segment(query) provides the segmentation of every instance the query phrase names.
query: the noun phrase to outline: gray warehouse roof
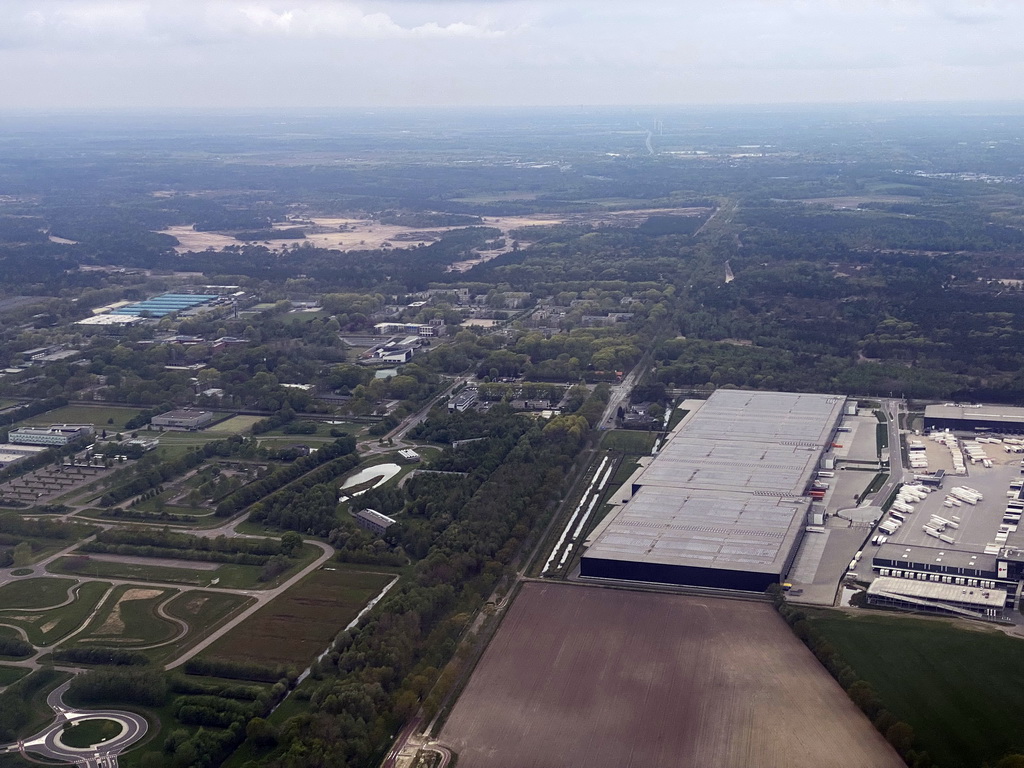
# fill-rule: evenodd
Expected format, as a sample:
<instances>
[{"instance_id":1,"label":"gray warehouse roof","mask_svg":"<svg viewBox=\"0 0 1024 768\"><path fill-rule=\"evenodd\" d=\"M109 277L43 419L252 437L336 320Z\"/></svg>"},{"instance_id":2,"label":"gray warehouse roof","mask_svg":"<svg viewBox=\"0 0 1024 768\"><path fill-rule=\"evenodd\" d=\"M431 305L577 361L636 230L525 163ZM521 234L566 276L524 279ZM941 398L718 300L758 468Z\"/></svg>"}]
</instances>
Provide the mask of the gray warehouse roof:
<instances>
[{"instance_id":1,"label":"gray warehouse roof","mask_svg":"<svg viewBox=\"0 0 1024 768\"><path fill-rule=\"evenodd\" d=\"M803 522L810 500L797 498L785 500L748 494L684 491L669 488L645 487L627 504L586 554L604 559L674 563L738 570L765 570L782 566Z\"/></svg>"},{"instance_id":2,"label":"gray warehouse roof","mask_svg":"<svg viewBox=\"0 0 1024 768\"><path fill-rule=\"evenodd\" d=\"M844 397L826 395L718 390L676 430L650 465L633 480L633 496L595 538L584 557L735 570L781 572L792 553L811 501L803 495L820 458L842 416Z\"/></svg>"},{"instance_id":3,"label":"gray warehouse roof","mask_svg":"<svg viewBox=\"0 0 1024 768\"><path fill-rule=\"evenodd\" d=\"M649 468L641 475L635 484L727 491L759 492L765 495L799 496L803 494L819 459L842 413L844 398L826 395L720 390L714 393L683 427L672 435Z\"/></svg>"},{"instance_id":4,"label":"gray warehouse roof","mask_svg":"<svg viewBox=\"0 0 1024 768\"><path fill-rule=\"evenodd\" d=\"M961 419L978 421L1005 422L1024 422L1024 408L999 405L986 405L966 406L945 404L947 405L928 405L925 409L925 419Z\"/></svg>"}]
</instances>

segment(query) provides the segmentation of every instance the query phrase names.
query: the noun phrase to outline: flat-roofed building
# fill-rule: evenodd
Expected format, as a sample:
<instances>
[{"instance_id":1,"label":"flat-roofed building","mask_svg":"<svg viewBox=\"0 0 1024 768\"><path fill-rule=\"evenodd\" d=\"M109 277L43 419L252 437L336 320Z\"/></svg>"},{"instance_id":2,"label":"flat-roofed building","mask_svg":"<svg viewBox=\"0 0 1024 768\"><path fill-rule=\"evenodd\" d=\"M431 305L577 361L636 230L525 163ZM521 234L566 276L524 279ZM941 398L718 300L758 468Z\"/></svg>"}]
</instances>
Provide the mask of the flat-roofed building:
<instances>
[{"instance_id":1,"label":"flat-roofed building","mask_svg":"<svg viewBox=\"0 0 1024 768\"><path fill-rule=\"evenodd\" d=\"M870 604L974 618L992 619L1001 617L1005 612L1008 594L1005 590L994 588L983 588L928 581L879 576L872 581L867 593L867 599Z\"/></svg>"},{"instance_id":2,"label":"flat-roofed building","mask_svg":"<svg viewBox=\"0 0 1024 768\"><path fill-rule=\"evenodd\" d=\"M449 400L448 405L449 411L453 411L464 412L474 405L478 398L478 390L474 388L466 388Z\"/></svg>"},{"instance_id":3,"label":"flat-roofed building","mask_svg":"<svg viewBox=\"0 0 1024 768\"><path fill-rule=\"evenodd\" d=\"M165 293L146 300L121 306L111 310L111 314L120 315L158 318L171 314L197 308L215 302L219 297L213 294L189 294Z\"/></svg>"},{"instance_id":4,"label":"flat-roofed building","mask_svg":"<svg viewBox=\"0 0 1024 768\"><path fill-rule=\"evenodd\" d=\"M92 425L79 425L59 424L48 427L24 427L13 429L9 432L8 437L9 442L16 444L38 445L45 446L63 446L80 437L91 435L94 431Z\"/></svg>"},{"instance_id":5,"label":"flat-roofed building","mask_svg":"<svg viewBox=\"0 0 1024 768\"><path fill-rule=\"evenodd\" d=\"M108 314L98 314L83 319L76 322L76 325L89 326L124 326L133 325L141 322L143 318L138 316L130 315Z\"/></svg>"},{"instance_id":6,"label":"flat-roofed building","mask_svg":"<svg viewBox=\"0 0 1024 768\"><path fill-rule=\"evenodd\" d=\"M212 412L185 409L183 410L173 410L160 415L152 417L151 422L153 426L162 427L166 429L185 430L193 430L200 429L213 421L214 416Z\"/></svg>"},{"instance_id":7,"label":"flat-roofed building","mask_svg":"<svg viewBox=\"0 0 1024 768\"><path fill-rule=\"evenodd\" d=\"M925 429L995 432L1017 434L1024 433L1024 408L998 405L963 405L945 404L926 406L924 420Z\"/></svg>"},{"instance_id":8,"label":"flat-roofed building","mask_svg":"<svg viewBox=\"0 0 1024 768\"><path fill-rule=\"evenodd\" d=\"M783 580L793 564L812 499L806 495L821 456L830 447L842 416L845 397L827 395L719 390L682 422L651 463L631 479L621 495L628 498L594 534L581 561L581 576L758 591Z\"/></svg>"},{"instance_id":9,"label":"flat-roofed building","mask_svg":"<svg viewBox=\"0 0 1024 768\"><path fill-rule=\"evenodd\" d=\"M396 523L396 520L372 509L362 509L354 515L354 519L359 526L378 534L384 534L388 528Z\"/></svg>"},{"instance_id":10,"label":"flat-roofed building","mask_svg":"<svg viewBox=\"0 0 1024 768\"><path fill-rule=\"evenodd\" d=\"M0 446L0 468L4 468L11 465L28 458L29 454L19 453L15 453L4 450L5 446Z\"/></svg>"}]
</instances>

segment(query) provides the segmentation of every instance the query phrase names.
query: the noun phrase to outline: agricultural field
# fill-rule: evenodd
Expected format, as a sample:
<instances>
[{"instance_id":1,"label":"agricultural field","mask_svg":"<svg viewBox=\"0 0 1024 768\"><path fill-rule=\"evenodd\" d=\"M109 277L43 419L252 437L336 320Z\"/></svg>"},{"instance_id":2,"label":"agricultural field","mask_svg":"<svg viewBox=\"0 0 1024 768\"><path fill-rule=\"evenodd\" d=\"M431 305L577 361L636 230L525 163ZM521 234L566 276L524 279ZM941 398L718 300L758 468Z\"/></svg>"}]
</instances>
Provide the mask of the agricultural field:
<instances>
[{"instance_id":1,"label":"agricultural field","mask_svg":"<svg viewBox=\"0 0 1024 768\"><path fill-rule=\"evenodd\" d=\"M856 616L825 610L807 610L809 622L837 649L839 656L873 687L887 709L912 726L922 747L941 768L969 768L998 762L1006 753L1024 753L1024 734L1019 727L1019 713L1024 707L1024 641L989 628L943 619L919 619L881 614Z\"/></svg>"},{"instance_id":2,"label":"agricultural field","mask_svg":"<svg viewBox=\"0 0 1024 768\"><path fill-rule=\"evenodd\" d=\"M200 656L215 659L240 660L269 665L280 664L299 668L307 666L384 586L395 577L389 574L340 570L318 569L214 643Z\"/></svg>"},{"instance_id":3,"label":"agricultural field","mask_svg":"<svg viewBox=\"0 0 1024 768\"><path fill-rule=\"evenodd\" d=\"M511 765L553 765L595 768L706 766L721 768L901 768L904 763L768 604L553 584L525 583L442 730L441 739L457 753L459 768L506 768Z\"/></svg>"}]
</instances>

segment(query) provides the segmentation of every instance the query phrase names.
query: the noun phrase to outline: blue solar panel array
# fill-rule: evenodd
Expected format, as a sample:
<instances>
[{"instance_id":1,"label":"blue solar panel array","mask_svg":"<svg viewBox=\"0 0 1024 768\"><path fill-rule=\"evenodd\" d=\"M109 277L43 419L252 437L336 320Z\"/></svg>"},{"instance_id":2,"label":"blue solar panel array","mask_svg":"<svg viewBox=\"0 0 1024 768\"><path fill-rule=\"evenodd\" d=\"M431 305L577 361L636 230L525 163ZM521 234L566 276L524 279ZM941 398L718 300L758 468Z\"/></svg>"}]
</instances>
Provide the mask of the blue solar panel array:
<instances>
[{"instance_id":1,"label":"blue solar panel array","mask_svg":"<svg viewBox=\"0 0 1024 768\"><path fill-rule=\"evenodd\" d=\"M139 316L162 317L172 313L196 307L220 297L216 295L166 293L147 300L128 305L112 310L112 314Z\"/></svg>"}]
</instances>

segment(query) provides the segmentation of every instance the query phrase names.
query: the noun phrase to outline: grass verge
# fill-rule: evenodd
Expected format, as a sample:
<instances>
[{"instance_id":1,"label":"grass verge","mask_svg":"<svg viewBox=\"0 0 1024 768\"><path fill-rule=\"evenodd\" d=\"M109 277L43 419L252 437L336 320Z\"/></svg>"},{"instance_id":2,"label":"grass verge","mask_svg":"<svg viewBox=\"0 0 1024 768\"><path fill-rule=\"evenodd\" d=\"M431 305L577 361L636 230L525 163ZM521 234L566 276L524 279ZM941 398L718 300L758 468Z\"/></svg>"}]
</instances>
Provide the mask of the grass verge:
<instances>
[{"instance_id":1,"label":"grass verge","mask_svg":"<svg viewBox=\"0 0 1024 768\"><path fill-rule=\"evenodd\" d=\"M603 450L616 451L635 456L650 455L659 433L628 430L609 430L602 435L600 446Z\"/></svg>"}]
</instances>

